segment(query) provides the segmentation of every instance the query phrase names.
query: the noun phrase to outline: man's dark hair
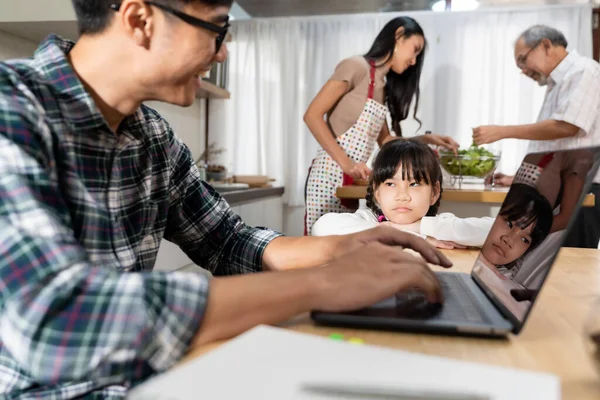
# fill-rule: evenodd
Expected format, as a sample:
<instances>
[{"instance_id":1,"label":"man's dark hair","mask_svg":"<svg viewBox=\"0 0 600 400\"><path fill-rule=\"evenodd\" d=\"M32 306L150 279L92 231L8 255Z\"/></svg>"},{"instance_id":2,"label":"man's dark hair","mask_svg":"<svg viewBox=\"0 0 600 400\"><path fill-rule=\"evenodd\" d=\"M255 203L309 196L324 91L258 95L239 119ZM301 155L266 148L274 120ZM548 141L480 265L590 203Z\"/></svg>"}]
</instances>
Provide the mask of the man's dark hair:
<instances>
[{"instance_id":1,"label":"man's dark hair","mask_svg":"<svg viewBox=\"0 0 600 400\"><path fill-rule=\"evenodd\" d=\"M113 4L120 4L122 0L72 0L73 6L77 17L79 30L80 35L87 34L93 34L102 32L109 24L115 12L109 7ZM178 9L181 5L195 2L199 2L211 6L231 6L234 0L155 0L155 1L172 7Z\"/></svg>"}]
</instances>

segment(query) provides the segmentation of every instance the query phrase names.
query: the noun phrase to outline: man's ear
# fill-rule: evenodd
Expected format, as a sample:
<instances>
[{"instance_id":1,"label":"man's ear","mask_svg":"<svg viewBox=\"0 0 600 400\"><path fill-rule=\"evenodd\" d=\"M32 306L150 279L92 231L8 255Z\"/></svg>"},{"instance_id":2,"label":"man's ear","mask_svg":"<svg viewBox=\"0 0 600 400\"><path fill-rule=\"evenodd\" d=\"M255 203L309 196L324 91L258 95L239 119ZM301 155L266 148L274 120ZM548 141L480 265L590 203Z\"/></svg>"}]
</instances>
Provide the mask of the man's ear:
<instances>
[{"instance_id":1,"label":"man's ear","mask_svg":"<svg viewBox=\"0 0 600 400\"><path fill-rule=\"evenodd\" d=\"M433 188L431 196L430 206L432 206L437 202L440 197L441 193L441 188L439 180L438 183L437 181L433 187Z\"/></svg>"},{"instance_id":2,"label":"man's ear","mask_svg":"<svg viewBox=\"0 0 600 400\"><path fill-rule=\"evenodd\" d=\"M154 29L156 15L151 6L146 4L140 0L124 0L121 4L117 18L121 20L119 21L124 29L137 45L145 47L149 47L150 38Z\"/></svg>"},{"instance_id":3,"label":"man's ear","mask_svg":"<svg viewBox=\"0 0 600 400\"><path fill-rule=\"evenodd\" d=\"M541 41L541 44L543 47L544 52L548 53L549 50L552 49L553 45L551 41L549 39L545 38L544 37Z\"/></svg>"}]
</instances>

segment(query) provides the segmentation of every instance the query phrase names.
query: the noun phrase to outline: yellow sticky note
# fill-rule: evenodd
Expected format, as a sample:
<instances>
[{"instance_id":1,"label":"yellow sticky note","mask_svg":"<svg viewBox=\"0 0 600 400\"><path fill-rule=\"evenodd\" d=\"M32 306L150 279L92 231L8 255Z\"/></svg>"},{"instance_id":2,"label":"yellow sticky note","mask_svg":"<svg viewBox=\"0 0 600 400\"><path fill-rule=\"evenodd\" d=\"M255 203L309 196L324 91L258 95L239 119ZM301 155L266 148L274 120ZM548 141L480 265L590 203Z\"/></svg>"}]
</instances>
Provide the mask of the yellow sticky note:
<instances>
[{"instance_id":1,"label":"yellow sticky note","mask_svg":"<svg viewBox=\"0 0 600 400\"><path fill-rule=\"evenodd\" d=\"M352 337L354 338L349 338L348 341L350 343L360 345L364 344L366 342L363 339L359 338L358 338Z\"/></svg>"}]
</instances>

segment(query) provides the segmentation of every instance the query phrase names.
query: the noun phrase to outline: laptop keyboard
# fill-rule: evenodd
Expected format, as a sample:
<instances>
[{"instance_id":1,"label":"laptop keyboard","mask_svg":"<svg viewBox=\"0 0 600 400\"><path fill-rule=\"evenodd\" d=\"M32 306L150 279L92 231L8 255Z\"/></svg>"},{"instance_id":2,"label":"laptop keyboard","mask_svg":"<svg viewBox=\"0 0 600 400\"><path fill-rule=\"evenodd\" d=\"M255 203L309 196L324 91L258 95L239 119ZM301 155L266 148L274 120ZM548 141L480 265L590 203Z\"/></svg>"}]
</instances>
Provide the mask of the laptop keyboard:
<instances>
[{"instance_id":1,"label":"laptop keyboard","mask_svg":"<svg viewBox=\"0 0 600 400\"><path fill-rule=\"evenodd\" d=\"M486 315L480 309L477 299L467 284L463 279L460 274L451 274L436 274L441 284L444 296L444 304L440 314L437 315L437 319L441 320L456 321L464 321L474 323L488 323L490 322Z\"/></svg>"}]
</instances>

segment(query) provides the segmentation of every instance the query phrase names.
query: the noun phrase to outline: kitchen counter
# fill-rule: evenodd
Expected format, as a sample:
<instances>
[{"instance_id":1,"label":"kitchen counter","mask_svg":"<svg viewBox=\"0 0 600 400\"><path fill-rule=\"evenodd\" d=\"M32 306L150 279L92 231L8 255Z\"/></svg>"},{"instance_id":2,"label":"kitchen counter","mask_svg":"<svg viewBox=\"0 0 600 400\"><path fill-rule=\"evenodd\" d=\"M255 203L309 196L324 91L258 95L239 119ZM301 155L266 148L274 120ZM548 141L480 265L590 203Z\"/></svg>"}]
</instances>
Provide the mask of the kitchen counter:
<instances>
[{"instance_id":1,"label":"kitchen counter","mask_svg":"<svg viewBox=\"0 0 600 400\"><path fill-rule=\"evenodd\" d=\"M442 196L442 202L486 203L491 204L501 204L506 196L509 188L503 187L495 188L492 190L484 190L484 185L470 184L463 184L462 189L448 188L444 188ZM349 185L336 188L336 194L338 198L347 199L365 199L367 186ZM595 202L595 198L593 194L588 194L584 200L584 206L594 206Z\"/></svg>"},{"instance_id":2,"label":"kitchen counter","mask_svg":"<svg viewBox=\"0 0 600 400\"><path fill-rule=\"evenodd\" d=\"M281 197L284 193L284 187L277 186L277 187L256 188L242 189L220 193L223 198L228 202L230 206L235 206L260 200L272 197Z\"/></svg>"}]
</instances>

